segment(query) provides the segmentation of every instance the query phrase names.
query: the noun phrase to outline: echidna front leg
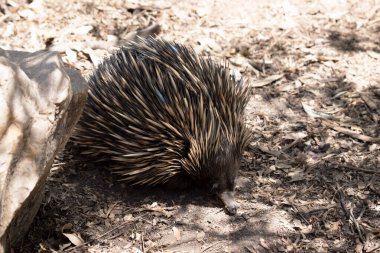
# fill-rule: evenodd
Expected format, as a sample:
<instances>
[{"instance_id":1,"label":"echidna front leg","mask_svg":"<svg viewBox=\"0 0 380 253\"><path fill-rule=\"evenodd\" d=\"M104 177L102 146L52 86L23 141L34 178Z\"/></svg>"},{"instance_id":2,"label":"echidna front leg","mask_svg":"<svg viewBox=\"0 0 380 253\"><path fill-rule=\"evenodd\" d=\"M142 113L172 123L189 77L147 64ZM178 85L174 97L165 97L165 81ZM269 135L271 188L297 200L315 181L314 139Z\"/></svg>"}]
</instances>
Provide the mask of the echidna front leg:
<instances>
[{"instance_id":1,"label":"echidna front leg","mask_svg":"<svg viewBox=\"0 0 380 253\"><path fill-rule=\"evenodd\" d=\"M224 204L226 209L229 214L235 215L239 206L237 202L235 201L234 197L234 193L231 191L225 191L223 192L218 194L219 198L221 199Z\"/></svg>"}]
</instances>

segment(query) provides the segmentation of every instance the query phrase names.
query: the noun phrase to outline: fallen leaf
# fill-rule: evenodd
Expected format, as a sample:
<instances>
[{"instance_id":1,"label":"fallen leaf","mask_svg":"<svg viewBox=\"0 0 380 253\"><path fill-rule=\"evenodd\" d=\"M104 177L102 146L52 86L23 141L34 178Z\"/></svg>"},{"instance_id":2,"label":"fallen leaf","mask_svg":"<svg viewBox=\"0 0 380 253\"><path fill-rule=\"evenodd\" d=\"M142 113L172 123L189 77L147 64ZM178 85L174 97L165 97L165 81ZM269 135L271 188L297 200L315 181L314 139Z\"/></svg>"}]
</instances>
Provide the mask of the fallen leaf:
<instances>
[{"instance_id":1,"label":"fallen leaf","mask_svg":"<svg viewBox=\"0 0 380 253\"><path fill-rule=\"evenodd\" d=\"M302 232L300 233L307 234L311 233L313 229L312 225L306 225L308 226L303 226L300 231Z\"/></svg>"},{"instance_id":2,"label":"fallen leaf","mask_svg":"<svg viewBox=\"0 0 380 253\"><path fill-rule=\"evenodd\" d=\"M284 139L295 140L299 139L303 139L308 136L308 133L305 131L300 131L298 132L291 132L285 135L284 138Z\"/></svg>"},{"instance_id":3,"label":"fallen leaf","mask_svg":"<svg viewBox=\"0 0 380 253\"><path fill-rule=\"evenodd\" d=\"M202 241L203 240L205 236L205 232L201 231L202 232L197 233L197 238L196 236L197 241Z\"/></svg>"},{"instance_id":4,"label":"fallen leaf","mask_svg":"<svg viewBox=\"0 0 380 253\"><path fill-rule=\"evenodd\" d=\"M67 48L65 52L66 54L66 56L70 63L76 63L78 61L77 57L77 53L69 48Z\"/></svg>"},{"instance_id":5,"label":"fallen leaf","mask_svg":"<svg viewBox=\"0 0 380 253\"><path fill-rule=\"evenodd\" d=\"M180 230L175 227L173 227L173 232L174 236L178 242L179 240L180 242L181 238Z\"/></svg>"},{"instance_id":6,"label":"fallen leaf","mask_svg":"<svg viewBox=\"0 0 380 253\"><path fill-rule=\"evenodd\" d=\"M327 230L331 233L335 233L339 232L340 225L340 221L335 221L337 222L328 222L324 225Z\"/></svg>"},{"instance_id":7,"label":"fallen leaf","mask_svg":"<svg viewBox=\"0 0 380 253\"><path fill-rule=\"evenodd\" d=\"M123 219L124 221L128 221L132 219L133 217L133 215L132 214L128 214L124 216Z\"/></svg>"},{"instance_id":8,"label":"fallen leaf","mask_svg":"<svg viewBox=\"0 0 380 253\"><path fill-rule=\"evenodd\" d=\"M305 180L305 176L304 169L300 168L296 168L292 170L293 171L288 172L288 176L292 179L288 182L292 182L301 181Z\"/></svg>"},{"instance_id":9,"label":"fallen leaf","mask_svg":"<svg viewBox=\"0 0 380 253\"><path fill-rule=\"evenodd\" d=\"M364 245L362 243L358 242L355 247L355 253L362 253L363 251Z\"/></svg>"},{"instance_id":10,"label":"fallen leaf","mask_svg":"<svg viewBox=\"0 0 380 253\"><path fill-rule=\"evenodd\" d=\"M82 245L84 244L84 240L81 237L79 233L61 233L65 236L70 240L70 242L76 246Z\"/></svg>"},{"instance_id":11,"label":"fallen leaf","mask_svg":"<svg viewBox=\"0 0 380 253\"><path fill-rule=\"evenodd\" d=\"M266 242L265 239L261 238L260 239L260 245L264 248L268 250L270 250L270 248Z\"/></svg>"},{"instance_id":12,"label":"fallen leaf","mask_svg":"<svg viewBox=\"0 0 380 253\"><path fill-rule=\"evenodd\" d=\"M64 231L69 230L71 230L73 226L72 223L67 223L63 225L61 229L61 232L64 233Z\"/></svg>"},{"instance_id":13,"label":"fallen leaf","mask_svg":"<svg viewBox=\"0 0 380 253\"><path fill-rule=\"evenodd\" d=\"M32 10L28 9L21 9L23 10L19 10L18 13L20 16L21 17L26 19L30 18L28 19L31 19L35 18L36 15Z\"/></svg>"},{"instance_id":14,"label":"fallen leaf","mask_svg":"<svg viewBox=\"0 0 380 253\"><path fill-rule=\"evenodd\" d=\"M93 31L93 26L89 25L85 25L80 27L79 27L75 29L74 33L79 35L83 35L88 34L92 29Z\"/></svg>"},{"instance_id":15,"label":"fallen leaf","mask_svg":"<svg viewBox=\"0 0 380 253\"><path fill-rule=\"evenodd\" d=\"M62 251L71 246L72 246L72 243L70 242L68 243L60 244L59 246L59 250Z\"/></svg>"}]
</instances>

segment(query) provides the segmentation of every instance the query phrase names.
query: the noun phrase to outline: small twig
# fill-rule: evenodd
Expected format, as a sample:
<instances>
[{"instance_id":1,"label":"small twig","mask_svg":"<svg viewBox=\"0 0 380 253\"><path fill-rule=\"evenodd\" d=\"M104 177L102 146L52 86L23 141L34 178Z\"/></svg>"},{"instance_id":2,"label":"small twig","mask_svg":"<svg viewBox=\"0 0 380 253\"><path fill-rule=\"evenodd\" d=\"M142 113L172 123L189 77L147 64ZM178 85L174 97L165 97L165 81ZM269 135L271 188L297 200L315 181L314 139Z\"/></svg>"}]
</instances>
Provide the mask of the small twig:
<instances>
[{"instance_id":1,"label":"small twig","mask_svg":"<svg viewBox=\"0 0 380 253\"><path fill-rule=\"evenodd\" d=\"M144 238L144 233L141 233L141 238L142 248L142 252L144 253L145 251Z\"/></svg>"},{"instance_id":2,"label":"small twig","mask_svg":"<svg viewBox=\"0 0 380 253\"><path fill-rule=\"evenodd\" d=\"M168 218L172 216L173 215L169 212L171 211L175 208L173 207L146 207L139 209L142 211L147 211L160 213L162 214Z\"/></svg>"},{"instance_id":3,"label":"small twig","mask_svg":"<svg viewBox=\"0 0 380 253\"><path fill-rule=\"evenodd\" d=\"M283 148L282 147L281 152L284 152L294 146L302 141L302 140L300 137L299 139L295 139L294 141Z\"/></svg>"},{"instance_id":4,"label":"small twig","mask_svg":"<svg viewBox=\"0 0 380 253\"><path fill-rule=\"evenodd\" d=\"M252 253L257 253L256 249L255 249L252 247L245 246L244 248L249 252Z\"/></svg>"},{"instance_id":5,"label":"small twig","mask_svg":"<svg viewBox=\"0 0 380 253\"><path fill-rule=\"evenodd\" d=\"M357 219L360 220L364 213L366 209L366 208L365 204L364 204L362 209Z\"/></svg>"},{"instance_id":6,"label":"small twig","mask_svg":"<svg viewBox=\"0 0 380 253\"><path fill-rule=\"evenodd\" d=\"M303 213L307 214L313 213L315 212L326 211L336 206L334 205L330 205L326 207L324 207L314 208L306 211L306 212Z\"/></svg>"},{"instance_id":7,"label":"small twig","mask_svg":"<svg viewBox=\"0 0 380 253\"><path fill-rule=\"evenodd\" d=\"M112 205L113 206L109 208L106 214L107 219L108 217L117 204L119 204L119 201L116 202L116 203Z\"/></svg>"},{"instance_id":8,"label":"small twig","mask_svg":"<svg viewBox=\"0 0 380 253\"><path fill-rule=\"evenodd\" d=\"M355 227L354 230L356 230L359 238L362 243L366 242L365 241L365 239L362 232L363 232L362 226L359 224L358 220L354 216L352 208L348 211L345 205L344 200L344 195L338 183L337 186L337 190L339 197L339 201L342 208L345 214L346 220L349 220L354 226ZM360 217L362 214L359 216ZM353 230L352 232L354 232Z\"/></svg>"},{"instance_id":9,"label":"small twig","mask_svg":"<svg viewBox=\"0 0 380 253\"><path fill-rule=\"evenodd\" d=\"M262 87L275 82L279 80L283 77L284 77L284 74L276 74L278 75L273 75L265 78L265 79L260 80L256 80L252 81L249 85L249 87L255 88L260 87Z\"/></svg>"},{"instance_id":10,"label":"small twig","mask_svg":"<svg viewBox=\"0 0 380 253\"><path fill-rule=\"evenodd\" d=\"M342 191L338 183L337 186L337 190L339 198L339 200L341 207L344 212L346 219L349 219L350 217L345 205L344 200L344 196Z\"/></svg>"},{"instance_id":11,"label":"small twig","mask_svg":"<svg viewBox=\"0 0 380 253\"><path fill-rule=\"evenodd\" d=\"M292 207L296 210L296 214L299 215L306 224L310 225L310 223L303 215L298 209L297 206L296 206L292 203L291 202Z\"/></svg>"},{"instance_id":12,"label":"small twig","mask_svg":"<svg viewBox=\"0 0 380 253\"><path fill-rule=\"evenodd\" d=\"M111 240L117 238L122 235L124 234L123 230L122 232L120 232L114 235L107 238L107 240Z\"/></svg>"},{"instance_id":13,"label":"small twig","mask_svg":"<svg viewBox=\"0 0 380 253\"><path fill-rule=\"evenodd\" d=\"M349 169L355 171L363 172L365 173L369 173L377 175L380 175L380 171L378 171L367 169L359 168L350 166L346 164L338 164L333 163L331 164L336 166L331 166L341 170L345 171L345 169ZM344 168L342 167L343 165L344 167Z\"/></svg>"},{"instance_id":14,"label":"small twig","mask_svg":"<svg viewBox=\"0 0 380 253\"><path fill-rule=\"evenodd\" d=\"M336 131L365 142L371 142L375 143L380 142L380 138L377 138L368 136L361 134L359 134L349 129L338 126L333 123L334 122L328 121L323 121L323 124L330 128L334 129Z\"/></svg>"},{"instance_id":15,"label":"small twig","mask_svg":"<svg viewBox=\"0 0 380 253\"><path fill-rule=\"evenodd\" d=\"M358 222L353 213L353 209L351 207L350 212L350 221L354 224L359 236L360 241L363 243L365 242L365 238L363 238L362 229L361 225Z\"/></svg>"},{"instance_id":16,"label":"small twig","mask_svg":"<svg viewBox=\"0 0 380 253\"><path fill-rule=\"evenodd\" d=\"M333 116L327 113L316 111L312 107L307 104L302 102L302 106L304 110L309 117L316 118L329 119L333 118Z\"/></svg>"}]
</instances>

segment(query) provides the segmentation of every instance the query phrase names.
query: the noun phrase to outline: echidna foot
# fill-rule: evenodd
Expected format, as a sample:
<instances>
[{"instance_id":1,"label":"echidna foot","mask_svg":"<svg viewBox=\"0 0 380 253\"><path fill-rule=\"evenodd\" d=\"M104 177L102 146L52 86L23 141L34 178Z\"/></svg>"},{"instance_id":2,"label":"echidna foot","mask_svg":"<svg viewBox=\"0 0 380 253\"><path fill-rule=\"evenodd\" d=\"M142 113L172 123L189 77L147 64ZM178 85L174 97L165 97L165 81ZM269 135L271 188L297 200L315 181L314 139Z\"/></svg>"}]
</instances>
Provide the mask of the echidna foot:
<instances>
[{"instance_id":1,"label":"echidna foot","mask_svg":"<svg viewBox=\"0 0 380 253\"><path fill-rule=\"evenodd\" d=\"M225 208L228 214L235 215L239 206L237 202L235 201L234 197L234 193L231 191L225 191L219 194L218 195L220 199L221 199L225 206Z\"/></svg>"}]
</instances>

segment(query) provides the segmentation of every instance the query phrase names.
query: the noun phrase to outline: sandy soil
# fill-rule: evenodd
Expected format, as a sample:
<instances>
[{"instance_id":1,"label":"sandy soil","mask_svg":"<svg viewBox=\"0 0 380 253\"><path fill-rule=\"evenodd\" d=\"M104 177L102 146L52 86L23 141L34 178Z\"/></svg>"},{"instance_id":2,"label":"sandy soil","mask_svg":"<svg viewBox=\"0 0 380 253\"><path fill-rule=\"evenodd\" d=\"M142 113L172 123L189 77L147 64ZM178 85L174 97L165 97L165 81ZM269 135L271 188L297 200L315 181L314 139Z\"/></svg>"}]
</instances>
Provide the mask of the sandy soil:
<instances>
[{"instance_id":1,"label":"sandy soil","mask_svg":"<svg viewBox=\"0 0 380 253\"><path fill-rule=\"evenodd\" d=\"M236 216L228 216L217 199L198 190L175 192L162 189L131 188L114 180L104 169L75 163L73 150L68 146L52 169L43 203L27 237L14 252L309 252L380 252L380 168L380 63L380 1L309 1L305 0L271 1L217 0L211 1L116 1L46 1L12 1L0 2L0 47L33 51L50 46L61 53L65 64L88 75L104 56L134 36L136 31L157 24L161 27L159 36L192 46L200 54L210 56L218 61L226 59L236 75L243 76L252 89L252 97L247 109L248 124L254 133L253 141L245 152L236 193L240 208Z\"/></svg>"}]
</instances>

